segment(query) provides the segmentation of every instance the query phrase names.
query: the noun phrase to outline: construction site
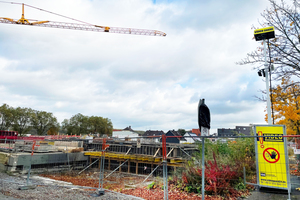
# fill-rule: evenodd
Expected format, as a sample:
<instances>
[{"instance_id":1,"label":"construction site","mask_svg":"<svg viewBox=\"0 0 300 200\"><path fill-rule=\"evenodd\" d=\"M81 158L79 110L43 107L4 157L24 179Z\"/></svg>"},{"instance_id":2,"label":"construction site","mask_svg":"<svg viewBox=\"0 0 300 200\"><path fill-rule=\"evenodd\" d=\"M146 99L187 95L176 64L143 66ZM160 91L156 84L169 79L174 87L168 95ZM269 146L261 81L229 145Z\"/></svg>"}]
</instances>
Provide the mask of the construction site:
<instances>
[{"instance_id":1,"label":"construction site","mask_svg":"<svg viewBox=\"0 0 300 200\"><path fill-rule=\"evenodd\" d=\"M70 141L66 140L62 141L37 141L33 150L33 155L31 155L33 143L32 141L20 141L1 143L1 170L4 170L8 172L16 172L20 173L31 164L33 169L37 171L54 170L53 166L56 166L59 171L66 167L78 170L84 168L102 156L102 139L96 139L91 143L86 140ZM161 144L155 143L142 143L139 148L136 142L117 140L107 140L108 147L105 154L106 169L111 170L115 166L122 163L127 160L128 164L126 164L128 173L134 173L138 174L138 165L149 166L151 169L162 162L162 150ZM176 170L176 167L181 167L189 155L191 155L197 151L197 145L177 144L168 144L168 166L169 166ZM29 163L31 159L33 163ZM123 165L122 169L126 167Z\"/></svg>"},{"instance_id":2,"label":"construction site","mask_svg":"<svg viewBox=\"0 0 300 200\"><path fill-rule=\"evenodd\" d=\"M300 85L292 81L299 71L297 56L300 51L290 51L297 47L299 26L297 22L299 5L294 3L295 8L270 0L271 6L260 14L265 19L259 22L260 26L271 25L254 30L254 38L260 45L239 62L234 61L238 65L255 64L258 76L265 78L266 92L261 91L267 103L266 118L262 113L262 104L249 99L249 94L261 87L261 80L248 71L232 66L232 61L242 56L253 43L247 43L250 34L244 31L257 15L259 6L249 6L249 3L224 2L204 3L148 0L135 2L129 1L88 1L35 1L38 7L18 2L0 1L1 46L0 67L2 76L0 86L1 99L0 114L0 199L18 200L22 199L57 200L119 199L176 200L180 199L199 200L281 199L300 199L300 172L299 117L293 104L298 97L292 90L299 90ZM211 125L211 113L203 98L204 94L211 103L214 121ZM234 129L218 128L220 126L231 127L235 124L248 124ZM263 190L277 194L264 196ZM276 77L272 86L272 72ZM126 125L131 124L124 129L115 129ZM131 130L131 125L137 127L137 131ZM218 60L212 63L214 56Z\"/></svg>"},{"instance_id":3,"label":"construction site","mask_svg":"<svg viewBox=\"0 0 300 200\"><path fill-rule=\"evenodd\" d=\"M65 140L55 141L51 140L47 141L37 141L32 150L33 141L5 141L8 143L0 143L0 163L1 161L0 169L12 173L21 173L31 165L33 172L54 171L60 171L66 169L81 170L93 163L95 167L100 165L94 160L99 160L102 154L103 139L99 138L92 141L76 139L76 141L70 140ZM121 167L120 166L119 171L125 171L129 173L134 173L139 174L139 170L140 166L147 167L147 172L153 169L162 162L162 148L161 144L153 142L141 143L138 146L136 141L112 140L106 140L107 147L105 155L105 168L109 170L113 170L115 166L121 165L124 161L128 162ZM173 144L169 143L167 146L167 157L168 167L174 171L178 167L182 167L182 164L186 162L188 157L196 152L197 152L197 145L187 144Z\"/></svg>"},{"instance_id":4,"label":"construction site","mask_svg":"<svg viewBox=\"0 0 300 200\"><path fill-rule=\"evenodd\" d=\"M108 190L118 188L129 189L145 187L153 182L157 178L162 180L163 174L162 168L163 158L163 154L162 143L151 141L144 142L136 141L128 141L119 139L97 138L90 140L74 138L66 138L62 140L42 140L38 141L24 140L3 140L0 144L0 167L1 171L11 175L22 176L30 181L24 185L32 185L31 181L38 177L38 179L43 177L59 181L63 181L67 184L79 185L85 187L98 188L101 180L101 187ZM192 155L198 152L198 146L195 144L184 144L166 143L167 152L166 157L168 174L171 174L182 168ZM99 175L102 169L104 178L99 181Z\"/></svg>"}]
</instances>

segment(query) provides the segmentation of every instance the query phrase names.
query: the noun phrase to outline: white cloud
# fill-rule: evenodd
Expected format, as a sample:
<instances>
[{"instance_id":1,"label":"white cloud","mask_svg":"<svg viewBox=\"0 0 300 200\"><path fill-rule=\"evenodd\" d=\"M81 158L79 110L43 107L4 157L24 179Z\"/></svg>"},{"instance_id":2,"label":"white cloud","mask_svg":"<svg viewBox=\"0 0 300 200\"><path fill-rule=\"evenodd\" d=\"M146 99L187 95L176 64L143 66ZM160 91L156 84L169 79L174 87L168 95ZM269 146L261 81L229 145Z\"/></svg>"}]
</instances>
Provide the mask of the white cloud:
<instances>
[{"instance_id":1,"label":"white cloud","mask_svg":"<svg viewBox=\"0 0 300 200\"><path fill-rule=\"evenodd\" d=\"M158 1L154 5L151 0L119 1L58 0L48 1L26 0L26 4L41 8L95 24L119 27L128 27L160 30L167 33L167 37L152 37L68 30L1 24L0 41L0 71L1 75L0 86L1 103L6 103L12 106L30 107L36 109L51 112L61 121L78 113L111 118L115 128L124 128L129 125L136 129L160 129L165 130L183 128L188 129L197 128L197 106L200 98L205 98L208 106L211 110L212 128L234 128L235 125L255 123L264 123L263 114L264 103L256 101L253 96L258 95L258 90L265 87L263 82L249 66L239 66L234 63L245 57L247 52L254 50L257 43L252 40L253 34L250 26L256 23L260 13L265 9L268 1L233 1L226 2L219 0L208 2L182 1ZM51 14L26 7L25 17L36 19L58 21L71 21ZM1 4L0 9L1 14L6 17L19 18L21 13L20 5Z\"/></svg>"}]
</instances>

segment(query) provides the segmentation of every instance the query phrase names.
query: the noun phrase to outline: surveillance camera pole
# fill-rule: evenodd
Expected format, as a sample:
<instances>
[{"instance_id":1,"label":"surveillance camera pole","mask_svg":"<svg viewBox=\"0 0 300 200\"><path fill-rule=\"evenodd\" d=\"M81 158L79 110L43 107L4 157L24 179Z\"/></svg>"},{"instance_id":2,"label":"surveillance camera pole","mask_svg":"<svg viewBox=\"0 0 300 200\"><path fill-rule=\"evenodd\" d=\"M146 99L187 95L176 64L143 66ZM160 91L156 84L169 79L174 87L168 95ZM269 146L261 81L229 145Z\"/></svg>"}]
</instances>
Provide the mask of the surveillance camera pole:
<instances>
[{"instance_id":1,"label":"surveillance camera pole","mask_svg":"<svg viewBox=\"0 0 300 200\"><path fill-rule=\"evenodd\" d=\"M268 66L267 59L266 50L267 52L266 43L266 39L275 38L275 33L273 25L272 27L268 27L254 30L254 36L256 41L258 41L263 40L264 50L264 61L265 61L264 65L265 69L264 69L266 81L266 95L267 105L268 123L270 125L272 125L271 112L271 107L270 94L269 81L269 77L270 67Z\"/></svg>"},{"instance_id":2,"label":"surveillance camera pole","mask_svg":"<svg viewBox=\"0 0 300 200\"><path fill-rule=\"evenodd\" d=\"M266 39L263 40L264 48L264 57L265 65L264 63L265 69L266 74L265 72L266 89L266 94L267 106L268 122L269 125L272 125L271 112L271 104L270 97L269 80L269 70L270 70L268 65L267 63L267 59L266 50L267 52L266 43Z\"/></svg>"}]
</instances>

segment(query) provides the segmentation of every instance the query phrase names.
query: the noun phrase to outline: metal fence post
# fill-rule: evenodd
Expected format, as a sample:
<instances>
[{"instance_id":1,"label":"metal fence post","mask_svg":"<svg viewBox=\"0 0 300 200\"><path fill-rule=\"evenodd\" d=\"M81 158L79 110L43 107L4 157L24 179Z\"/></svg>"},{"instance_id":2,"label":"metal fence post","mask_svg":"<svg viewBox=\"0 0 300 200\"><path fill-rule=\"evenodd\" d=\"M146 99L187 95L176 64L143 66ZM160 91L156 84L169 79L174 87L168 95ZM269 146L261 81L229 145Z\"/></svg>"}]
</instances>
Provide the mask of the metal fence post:
<instances>
[{"instance_id":1,"label":"metal fence post","mask_svg":"<svg viewBox=\"0 0 300 200\"><path fill-rule=\"evenodd\" d=\"M164 133L162 136L162 145L163 167L163 172L164 188L164 200L168 200L168 182L167 167L166 150L167 152L166 145L166 136Z\"/></svg>"},{"instance_id":2,"label":"metal fence post","mask_svg":"<svg viewBox=\"0 0 300 200\"><path fill-rule=\"evenodd\" d=\"M90 194L91 196L98 197L105 194L105 192L103 188L104 171L105 161L105 152L106 148L110 145L106 145L106 139L104 138L103 137L102 146L101 162L100 164L99 179L98 194Z\"/></svg>"},{"instance_id":3,"label":"metal fence post","mask_svg":"<svg viewBox=\"0 0 300 200\"><path fill-rule=\"evenodd\" d=\"M31 169L32 162L32 158L34 150L34 149L36 142L35 140L32 145L32 150L30 158L30 164L27 177L26 185L28 186L29 184L29 180Z\"/></svg>"},{"instance_id":4,"label":"metal fence post","mask_svg":"<svg viewBox=\"0 0 300 200\"><path fill-rule=\"evenodd\" d=\"M103 138L102 150L101 161L100 169L99 180L99 195L104 195L105 193L103 189L103 184L104 174L105 154L106 144L106 140L107 139Z\"/></svg>"},{"instance_id":5,"label":"metal fence post","mask_svg":"<svg viewBox=\"0 0 300 200\"><path fill-rule=\"evenodd\" d=\"M245 167L244 165L243 169L244 183L245 188L246 186L246 172Z\"/></svg>"},{"instance_id":6,"label":"metal fence post","mask_svg":"<svg viewBox=\"0 0 300 200\"><path fill-rule=\"evenodd\" d=\"M68 150L69 152L68 147L66 143L66 153L68 165L69 170L70 172L70 164L69 159L69 155ZM69 147L69 149L70 149L70 148Z\"/></svg>"},{"instance_id":7,"label":"metal fence post","mask_svg":"<svg viewBox=\"0 0 300 200\"><path fill-rule=\"evenodd\" d=\"M291 200L291 181L290 177L289 162L288 149L286 145L284 147L285 155L286 161L285 159L286 165L286 173L288 188L288 200ZM282 138L284 139L284 143L287 144L287 139L286 137Z\"/></svg>"},{"instance_id":8,"label":"metal fence post","mask_svg":"<svg viewBox=\"0 0 300 200\"><path fill-rule=\"evenodd\" d=\"M205 144L204 140L205 140L203 136L202 138L202 200L206 199L205 198L205 166L204 162L205 158L204 160L205 153L204 150L205 152L204 144Z\"/></svg>"}]
</instances>

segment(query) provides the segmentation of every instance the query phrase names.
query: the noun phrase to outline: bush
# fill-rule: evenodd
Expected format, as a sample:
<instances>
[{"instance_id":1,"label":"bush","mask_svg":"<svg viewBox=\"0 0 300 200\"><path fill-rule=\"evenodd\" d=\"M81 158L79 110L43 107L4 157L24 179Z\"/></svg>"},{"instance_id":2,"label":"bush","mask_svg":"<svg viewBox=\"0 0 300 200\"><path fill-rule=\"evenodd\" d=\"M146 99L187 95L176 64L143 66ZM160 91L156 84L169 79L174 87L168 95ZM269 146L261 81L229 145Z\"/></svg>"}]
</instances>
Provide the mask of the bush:
<instances>
[{"instance_id":1,"label":"bush","mask_svg":"<svg viewBox=\"0 0 300 200\"><path fill-rule=\"evenodd\" d=\"M207 194L220 195L224 196L231 195L238 195L238 190L242 190L246 188L241 177L243 177L243 167L245 167L248 174L251 174L256 171L255 160L255 155L254 138L238 138L234 141L230 141L223 143L219 141L214 143L206 139L205 142L205 190ZM194 160L188 162L187 164L180 173L174 176L173 181L177 186L180 189L187 192L201 193L202 173L202 167L198 165L201 161L202 153L202 147L200 143L199 147L200 153L197 154Z\"/></svg>"},{"instance_id":2,"label":"bush","mask_svg":"<svg viewBox=\"0 0 300 200\"><path fill-rule=\"evenodd\" d=\"M294 149L290 147L288 147L288 156L290 157L294 156Z\"/></svg>"},{"instance_id":3,"label":"bush","mask_svg":"<svg viewBox=\"0 0 300 200\"><path fill-rule=\"evenodd\" d=\"M221 195L232 194L236 193L235 186L242 181L238 178L243 175L237 171L236 168L232 167L229 165L222 165L218 166L217 161L215 155L213 161L207 161L205 165L205 192L208 194ZM181 182L177 182L178 188L187 192L192 192L199 193L201 192L202 174L202 167L195 165L193 166L188 166L184 172L182 172L181 178Z\"/></svg>"},{"instance_id":4,"label":"bush","mask_svg":"<svg viewBox=\"0 0 300 200\"><path fill-rule=\"evenodd\" d=\"M252 173L250 172L256 171L255 158L255 153L254 138L236 138L235 141L229 141L225 143L220 141L213 143L207 139L205 141L205 161L217 159L216 160L218 164L225 165L235 166L239 172L243 172L243 167L245 167L247 173ZM200 143L199 147L199 152L196 156L196 160L201 161L202 157L202 146ZM215 158L213 158L213 152L218 156Z\"/></svg>"},{"instance_id":5,"label":"bush","mask_svg":"<svg viewBox=\"0 0 300 200\"><path fill-rule=\"evenodd\" d=\"M149 189L154 189L156 184L157 183L153 182L146 187Z\"/></svg>"}]
</instances>

